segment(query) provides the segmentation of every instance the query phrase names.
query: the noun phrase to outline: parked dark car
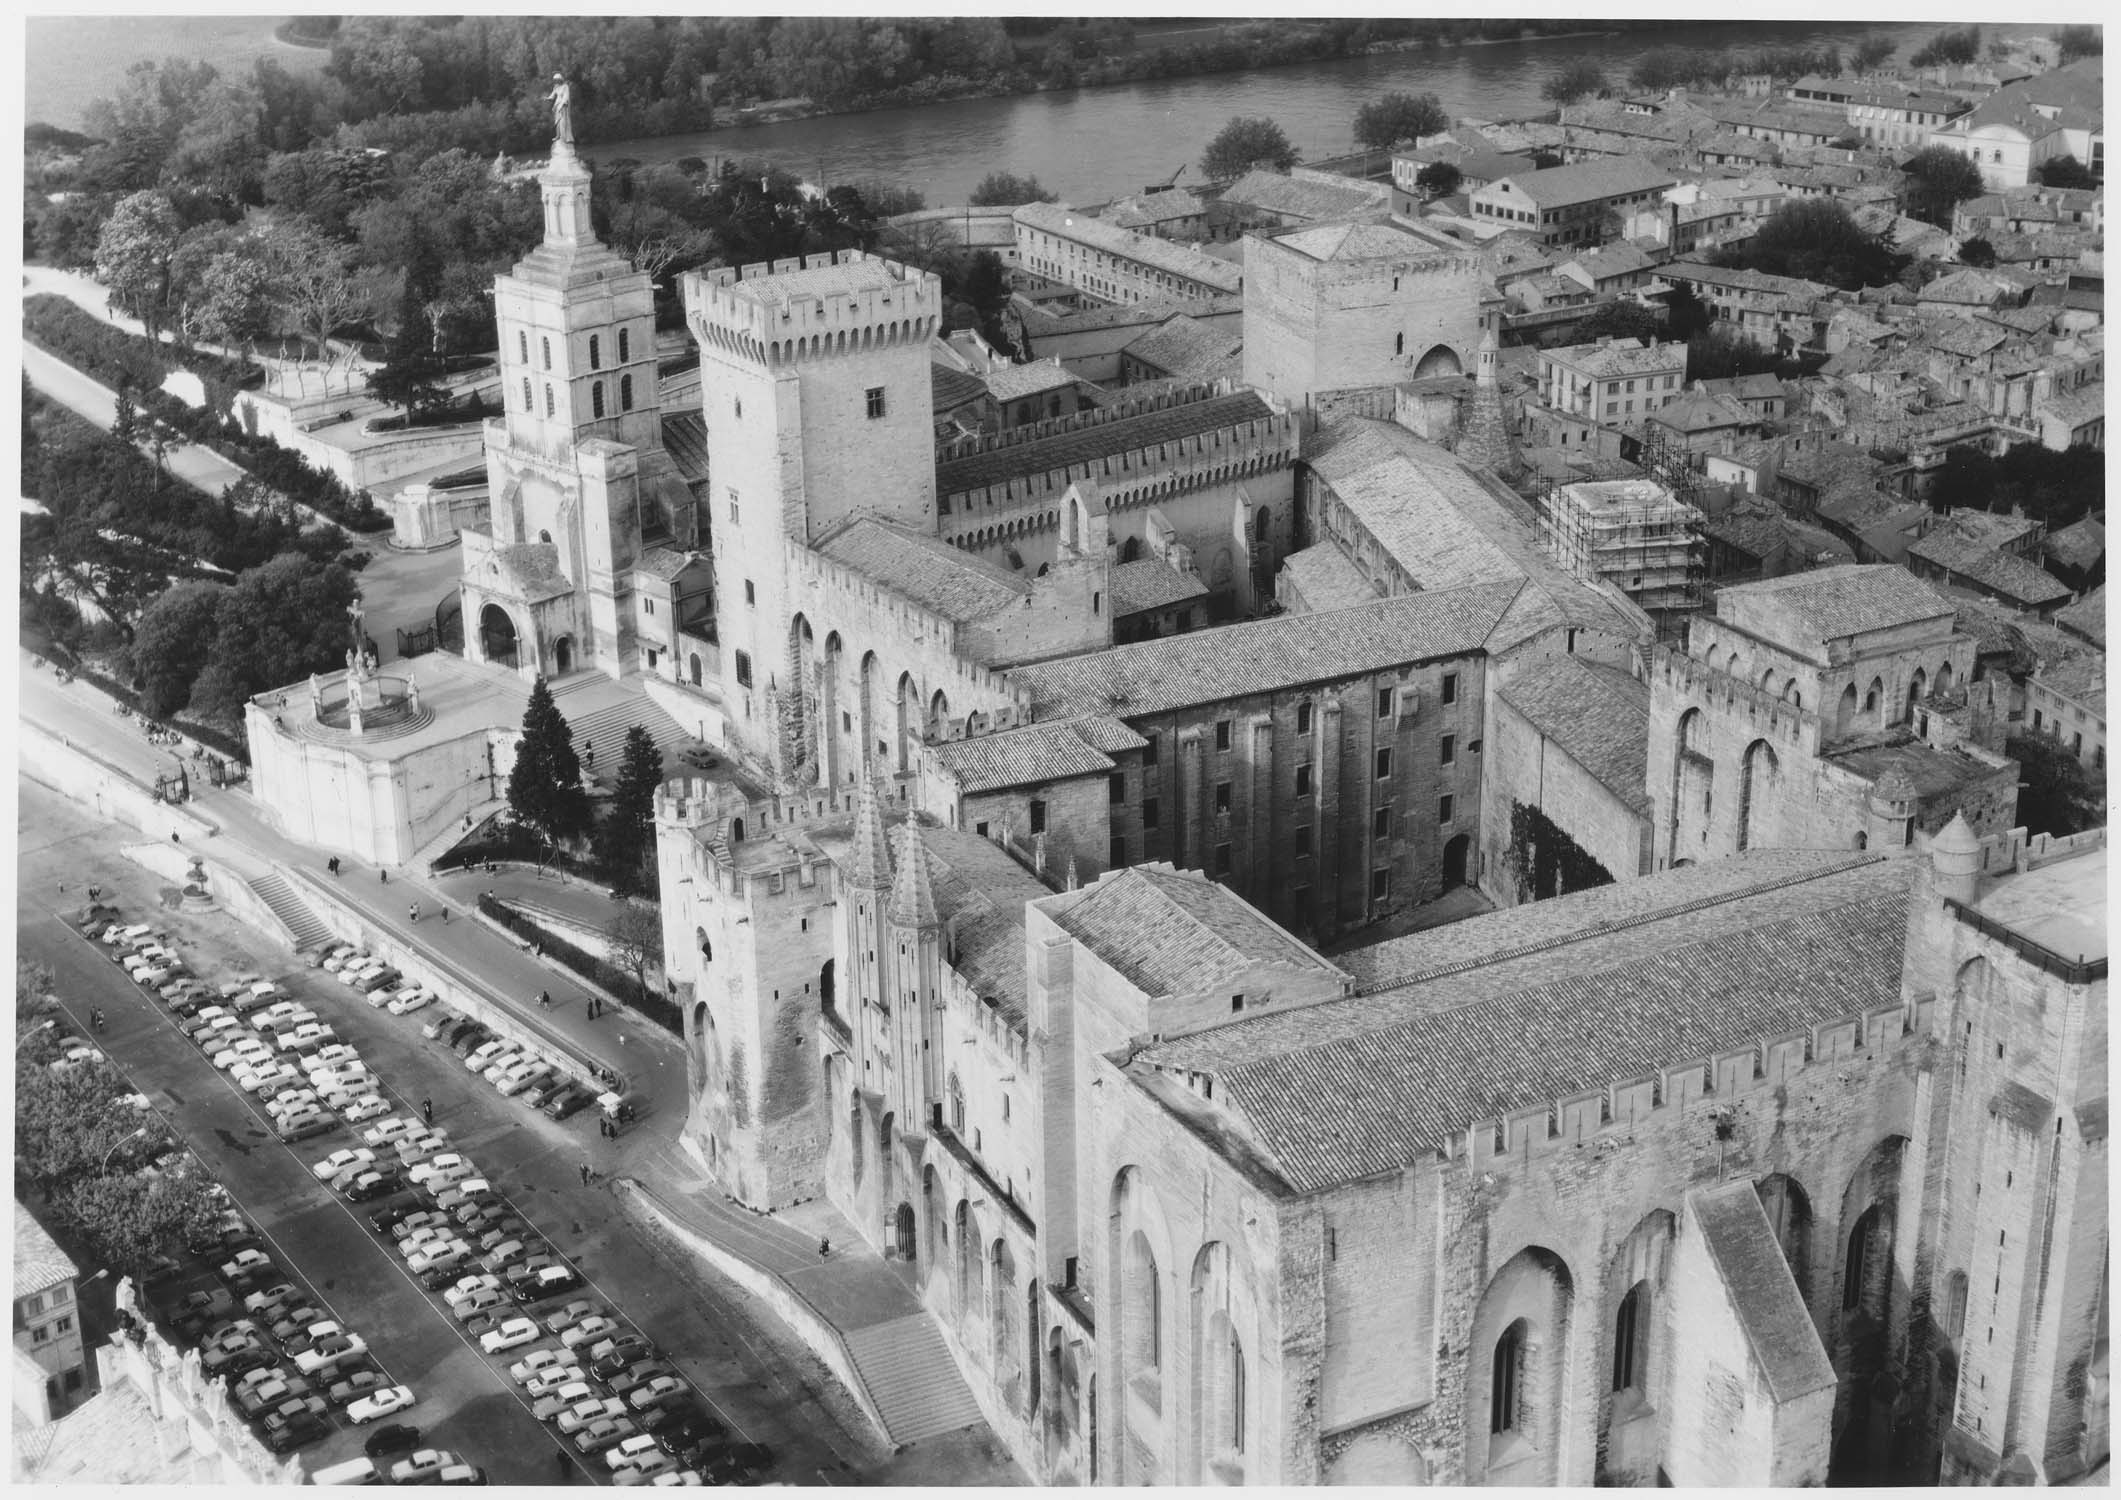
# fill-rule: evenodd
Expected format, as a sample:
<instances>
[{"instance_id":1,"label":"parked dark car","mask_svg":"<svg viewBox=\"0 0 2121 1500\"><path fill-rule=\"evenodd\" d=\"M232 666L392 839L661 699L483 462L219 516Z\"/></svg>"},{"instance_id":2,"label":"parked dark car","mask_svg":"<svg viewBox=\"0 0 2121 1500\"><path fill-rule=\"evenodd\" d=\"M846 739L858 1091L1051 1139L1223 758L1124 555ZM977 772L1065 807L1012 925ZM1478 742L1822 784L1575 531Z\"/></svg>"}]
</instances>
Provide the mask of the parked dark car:
<instances>
[{"instance_id":1,"label":"parked dark car","mask_svg":"<svg viewBox=\"0 0 2121 1500\"><path fill-rule=\"evenodd\" d=\"M564 1121L585 1108L592 1102L592 1096L578 1085L569 1084L562 1087L546 1098L539 1107L544 1114L557 1121Z\"/></svg>"},{"instance_id":2,"label":"parked dark car","mask_svg":"<svg viewBox=\"0 0 2121 1500\"><path fill-rule=\"evenodd\" d=\"M331 1429L326 1421L306 1412L302 1412L285 1421L270 1419L260 1428L260 1438L273 1453L285 1453L321 1440L329 1436Z\"/></svg>"},{"instance_id":3,"label":"parked dark car","mask_svg":"<svg viewBox=\"0 0 2121 1500\"><path fill-rule=\"evenodd\" d=\"M492 1039L491 1034L485 1026L473 1021L451 1038L448 1045L452 1051L461 1057L466 1055L484 1042Z\"/></svg>"},{"instance_id":4,"label":"parked dark car","mask_svg":"<svg viewBox=\"0 0 2121 1500\"><path fill-rule=\"evenodd\" d=\"M634 1364L653 1358L655 1354L654 1346L646 1339L637 1335L623 1335L615 1341L614 1346L609 1352L595 1360L590 1368L591 1374L600 1380L609 1380Z\"/></svg>"},{"instance_id":5,"label":"parked dark car","mask_svg":"<svg viewBox=\"0 0 2121 1500\"><path fill-rule=\"evenodd\" d=\"M364 1451L371 1460L381 1460L412 1451L420 1447L421 1429L410 1424L389 1424L375 1430L364 1442Z\"/></svg>"}]
</instances>

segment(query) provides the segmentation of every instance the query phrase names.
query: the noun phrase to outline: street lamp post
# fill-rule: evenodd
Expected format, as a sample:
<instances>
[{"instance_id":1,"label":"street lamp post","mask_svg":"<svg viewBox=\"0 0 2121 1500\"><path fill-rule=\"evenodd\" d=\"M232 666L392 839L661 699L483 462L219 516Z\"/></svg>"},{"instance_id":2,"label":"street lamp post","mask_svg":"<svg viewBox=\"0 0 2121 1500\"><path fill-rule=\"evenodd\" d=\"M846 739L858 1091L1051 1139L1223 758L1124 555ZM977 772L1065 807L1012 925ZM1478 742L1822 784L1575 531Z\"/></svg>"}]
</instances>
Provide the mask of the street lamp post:
<instances>
[{"instance_id":1,"label":"street lamp post","mask_svg":"<svg viewBox=\"0 0 2121 1500\"><path fill-rule=\"evenodd\" d=\"M134 1129L118 1140L105 1155L99 1166L99 1171L107 1167L117 1151L133 1139L144 1137L149 1133L147 1127L141 1126Z\"/></svg>"}]
</instances>

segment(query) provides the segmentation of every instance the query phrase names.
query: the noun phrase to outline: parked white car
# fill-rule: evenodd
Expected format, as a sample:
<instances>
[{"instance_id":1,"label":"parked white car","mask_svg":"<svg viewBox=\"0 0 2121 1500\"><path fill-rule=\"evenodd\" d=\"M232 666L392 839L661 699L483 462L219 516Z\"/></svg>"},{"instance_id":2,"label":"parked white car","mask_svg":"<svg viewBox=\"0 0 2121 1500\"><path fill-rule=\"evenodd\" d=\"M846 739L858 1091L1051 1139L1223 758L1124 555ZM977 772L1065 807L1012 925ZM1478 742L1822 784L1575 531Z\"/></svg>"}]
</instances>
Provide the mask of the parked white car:
<instances>
[{"instance_id":1,"label":"parked white car","mask_svg":"<svg viewBox=\"0 0 2121 1500\"><path fill-rule=\"evenodd\" d=\"M419 1123L403 1116L392 1115L378 1120L362 1133L363 1142L372 1147L381 1147L391 1145L403 1138L416 1134L420 1130Z\"/></svg>"},{"instance_id":2,"label":"parked white car","mask_svg":"<svg viewBox=\"0 0 2121 1500\"><path fill-rule=\"evenodd\" d=\"M481 1348L488 1354L498 1354L534 1341L541 1335L538 1325L526 1316L508 1320L480 1337Z\"/></svg>"},{"instance_id":3,"label":"parked white car","mask_svg":"<svg viewBox=\"0 0 2121 1500\"><path fill-rule=\"evenodd\" d=\"M328 1180L350 1166L368 1167L374 1163L375 1153L369 1149L348 1147L335 1151L313 1165L313 1173L319 1180Z\"/></svg>"},{"instance_id":4,"label":"parked white car","mask_svg":"<svg viewBox=\"0 0 2121 1500\"><path fill-rule=\"evenodd\" d=\"M513 1067L497 1081L496 1088L505 1097L514 1097L555 1072L551 1064L539 1059L527 1059Z\"/></svg>"},{"instance_id":5,"label":"parked white car","mask_svg":"<svg viewBox=\"0 0 2121 1500\"><path fill-rule=\"evenodd\" d=\"M350 1423L358 1425L377 1420L404 1410L415 1404L415 1395L408 1386L399 1385L382 1388L365 1397L350 1404L345 1410Z\"/></svg>"},{"instance_id":6,"label":"parked white car","mask_svg":"<svg viewBox=\"0 0 2121 1500\"><path fill-rule=\"evenodd\" d=\"M468 1071L476 1073L482 1072L497 1055L510 1048L511 1044L503 1039L495 1038L487 1041L474 1048L464 1057L464 1065Z\"/></svg>"},{"instance_id":7,"label":"parked white car","mask_svg":"<svg viewBox=\"0 0 2121 1500\"><path fill-rule=\"evenodd\" d=\"M341 1112L349 1123L357 1123L382 1116L388 1112L390 1105L378 1093L364 1092L355 1097Z\"/></svg>"},{"instance_id":8,"label":"parked white car","mask_svg":"<svg viewBox=\"0 0 2121 1500\"><path fill-rule=\"evenodd\" d=\"M388 1004L388 1011L394 1015L405 1015L413 1013L433 1003L437 996L423 987L416 987L398 993Z\"/></svg>"}]
</instances>

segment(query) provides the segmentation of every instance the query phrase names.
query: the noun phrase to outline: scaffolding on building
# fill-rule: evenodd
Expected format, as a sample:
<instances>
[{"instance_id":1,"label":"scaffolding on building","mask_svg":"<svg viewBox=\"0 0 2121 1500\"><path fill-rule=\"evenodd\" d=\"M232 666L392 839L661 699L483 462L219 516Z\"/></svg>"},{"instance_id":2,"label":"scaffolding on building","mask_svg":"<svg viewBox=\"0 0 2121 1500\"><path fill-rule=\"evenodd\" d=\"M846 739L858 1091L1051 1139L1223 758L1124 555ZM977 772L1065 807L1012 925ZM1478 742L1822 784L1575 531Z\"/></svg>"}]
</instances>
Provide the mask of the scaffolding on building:
<instances>
[{"instance_id":1,"label":"scaffolding on building","mask_svg":"<svg viewBox=\"0 0 2121 1500\"><path fill-rule=\"evenodd\" d=\"M1543 542L1562 565L1584 581L1609 583L1649 615L1662 642L1682 636L1687 620L1702 607L1706 564L1698 481L1683 445L1675 444L1653 423L1640 432L1636 463L1646 472L1643 480L1583 481L1545 476L1534 498Z\"/></svg>"}]
</instances>

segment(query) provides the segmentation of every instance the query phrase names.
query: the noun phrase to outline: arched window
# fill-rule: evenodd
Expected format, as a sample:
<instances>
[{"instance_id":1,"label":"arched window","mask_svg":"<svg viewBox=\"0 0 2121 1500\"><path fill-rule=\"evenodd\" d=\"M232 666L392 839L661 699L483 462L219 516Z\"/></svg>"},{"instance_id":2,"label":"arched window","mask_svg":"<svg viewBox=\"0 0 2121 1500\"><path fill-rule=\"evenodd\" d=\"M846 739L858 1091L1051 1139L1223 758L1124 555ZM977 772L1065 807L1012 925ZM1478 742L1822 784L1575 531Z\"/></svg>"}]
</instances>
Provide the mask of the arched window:
<instances>
[{"instance_id":1,"label":"arched window","mask_svg":"<svg viewBox=\"0 0 2121 1500\"><path fill-rule=\"evenodd\" d=\"M549 418L555 416L555 404L552 386L547 382L544 387L544 415Z\"/></svg>"},{"instance_id":2,"label":"arched window","mask_svg":"<svg viewBox=\"0 0 2121 1500\"><path fill-rule=\"evenodd\" d=\"M527 375L522 381L523 408L527 412L534 411L533 383Z\"/></svg>"},{"instance_id":3,"label":"arched window","mask_svg":"<svg viewBox=\"0 0 2121 1500\"><path fill-rule=\"evenodd\" d=\"M1613 1363L1613 1388L1615 1392L1646 1389L1650 1291L1647 1281L1638 1281L1623 1298L1616 1314Z\"/></svg>"},{"instance_id":4,"label":"arched window","mask_svg":"<svg viewBox=\"0 0 2121 1500\"><path fill-rule=\"evenodd\" d=\"M619 362L623 364L630 360L630 330L622 326L617 333L617 349Z\"/></svg>"},{"instance_id":5,"label":"arched window","mask_svg":"<svg viewBox=\"0 0 2121 1500\"><path fill-rule=\"evenodd\" d=\"M600 348L600 335L593 334L589 336L588 349L589 368L593 371L601 369Z\"/></svg>"},{"instance_id":6,"label":"arched window","mask_svg":"<svg viewBox=\"0 0 2121 1500\"><path fill-rule=\"evenodd\" d=\"M950 1128L960 1136L964 1135L966 1114L964 1091L959 1075L954 1070L949 1076L947 1087Z\"/></svg>"},{"instance_id":7,"label":"arched window","mask_svg":"<svg viewBox=\"0 0 2121 1500\"><path fill-rule=\"evenodd\" d=\"M1395 356L1404 355L1404 332L1395 334L1395 347L1394 351Z\"/></svg>"},{"instance_id":8,"label":"arched window","mask_svg":"<svg viewBox=\"0 0 2121 1500\"><path fill-rule=\"evenodd\" d=\"M552 367L551 343L549 337L541 337L541 347L543 368L549 371Z\"/></svg>"},{"instance_id":9,"label":"arched window","mask_svg":"<svg viewBox=\"0 0 2121 1500\"><path fill-rule=\"evenodd\" d=\"M634 407L633 384L633 378L631 374L622 374L619 385L621 411L631 411Z\"/></svg>"},{"instance_id":10,"label":"arched window","mask_svg":"<svg viewBox=\"0 0 2121 1500\"><path fill-rule=\"evenodd\" d=\"M1241 1454L1245 1449L1246 1435L1246 1365L1241 1345L1233 1332L1229 1342L1230 1363L1229 1378L1230 1406L1230 1447L1233 1452Z\"/></svg>"},{"instance_id":11,"label":"arched window","mask_svg":"<svg viewBox=\"0 0 2121 1500\"><path fill-rule=\"evenodd\" d=\"M602 381L592 383L592 414L594 418L602 418L605 414L605 389Z\"/></svg>"},{"instance_id":12,"label":"arched window","mask_svg":"<svg viewBox=\"0 0 2121 1500\"><path fill-rule=\"evenodd\" d=\"M1522 1414L1522 1401L1527 1325L1521 1318L1507 1327L1495 1344L1491 1375L1490 1432L1496 1434L1519 1431Z\"/></svg>"},{"instance_id":13,"label":"arched window","mask_svg":"<svg viewBox=\"0 0 2121 1500\"><path fill-rule=\"evenodd\" d=\"M527 331L518 329L519 347L519 362L528 366L530 358L527 336Z\"/></svg>"},{"instance_id":14,"label":"arched window","mask_svg":"<svg viewBox=\"0 0 2121 1500\"><path fill-rule=\"evenodd\" d=\"M1860 1216L1850 1234L1847 1248L1843 1300L1844 1311L1854 1311L1863 1306L1869 1281L1875 1270L1875 1260L1884 1248L1879 1242L1880 1212L1874 1204Z\"/></svg>"}]
</instances>

